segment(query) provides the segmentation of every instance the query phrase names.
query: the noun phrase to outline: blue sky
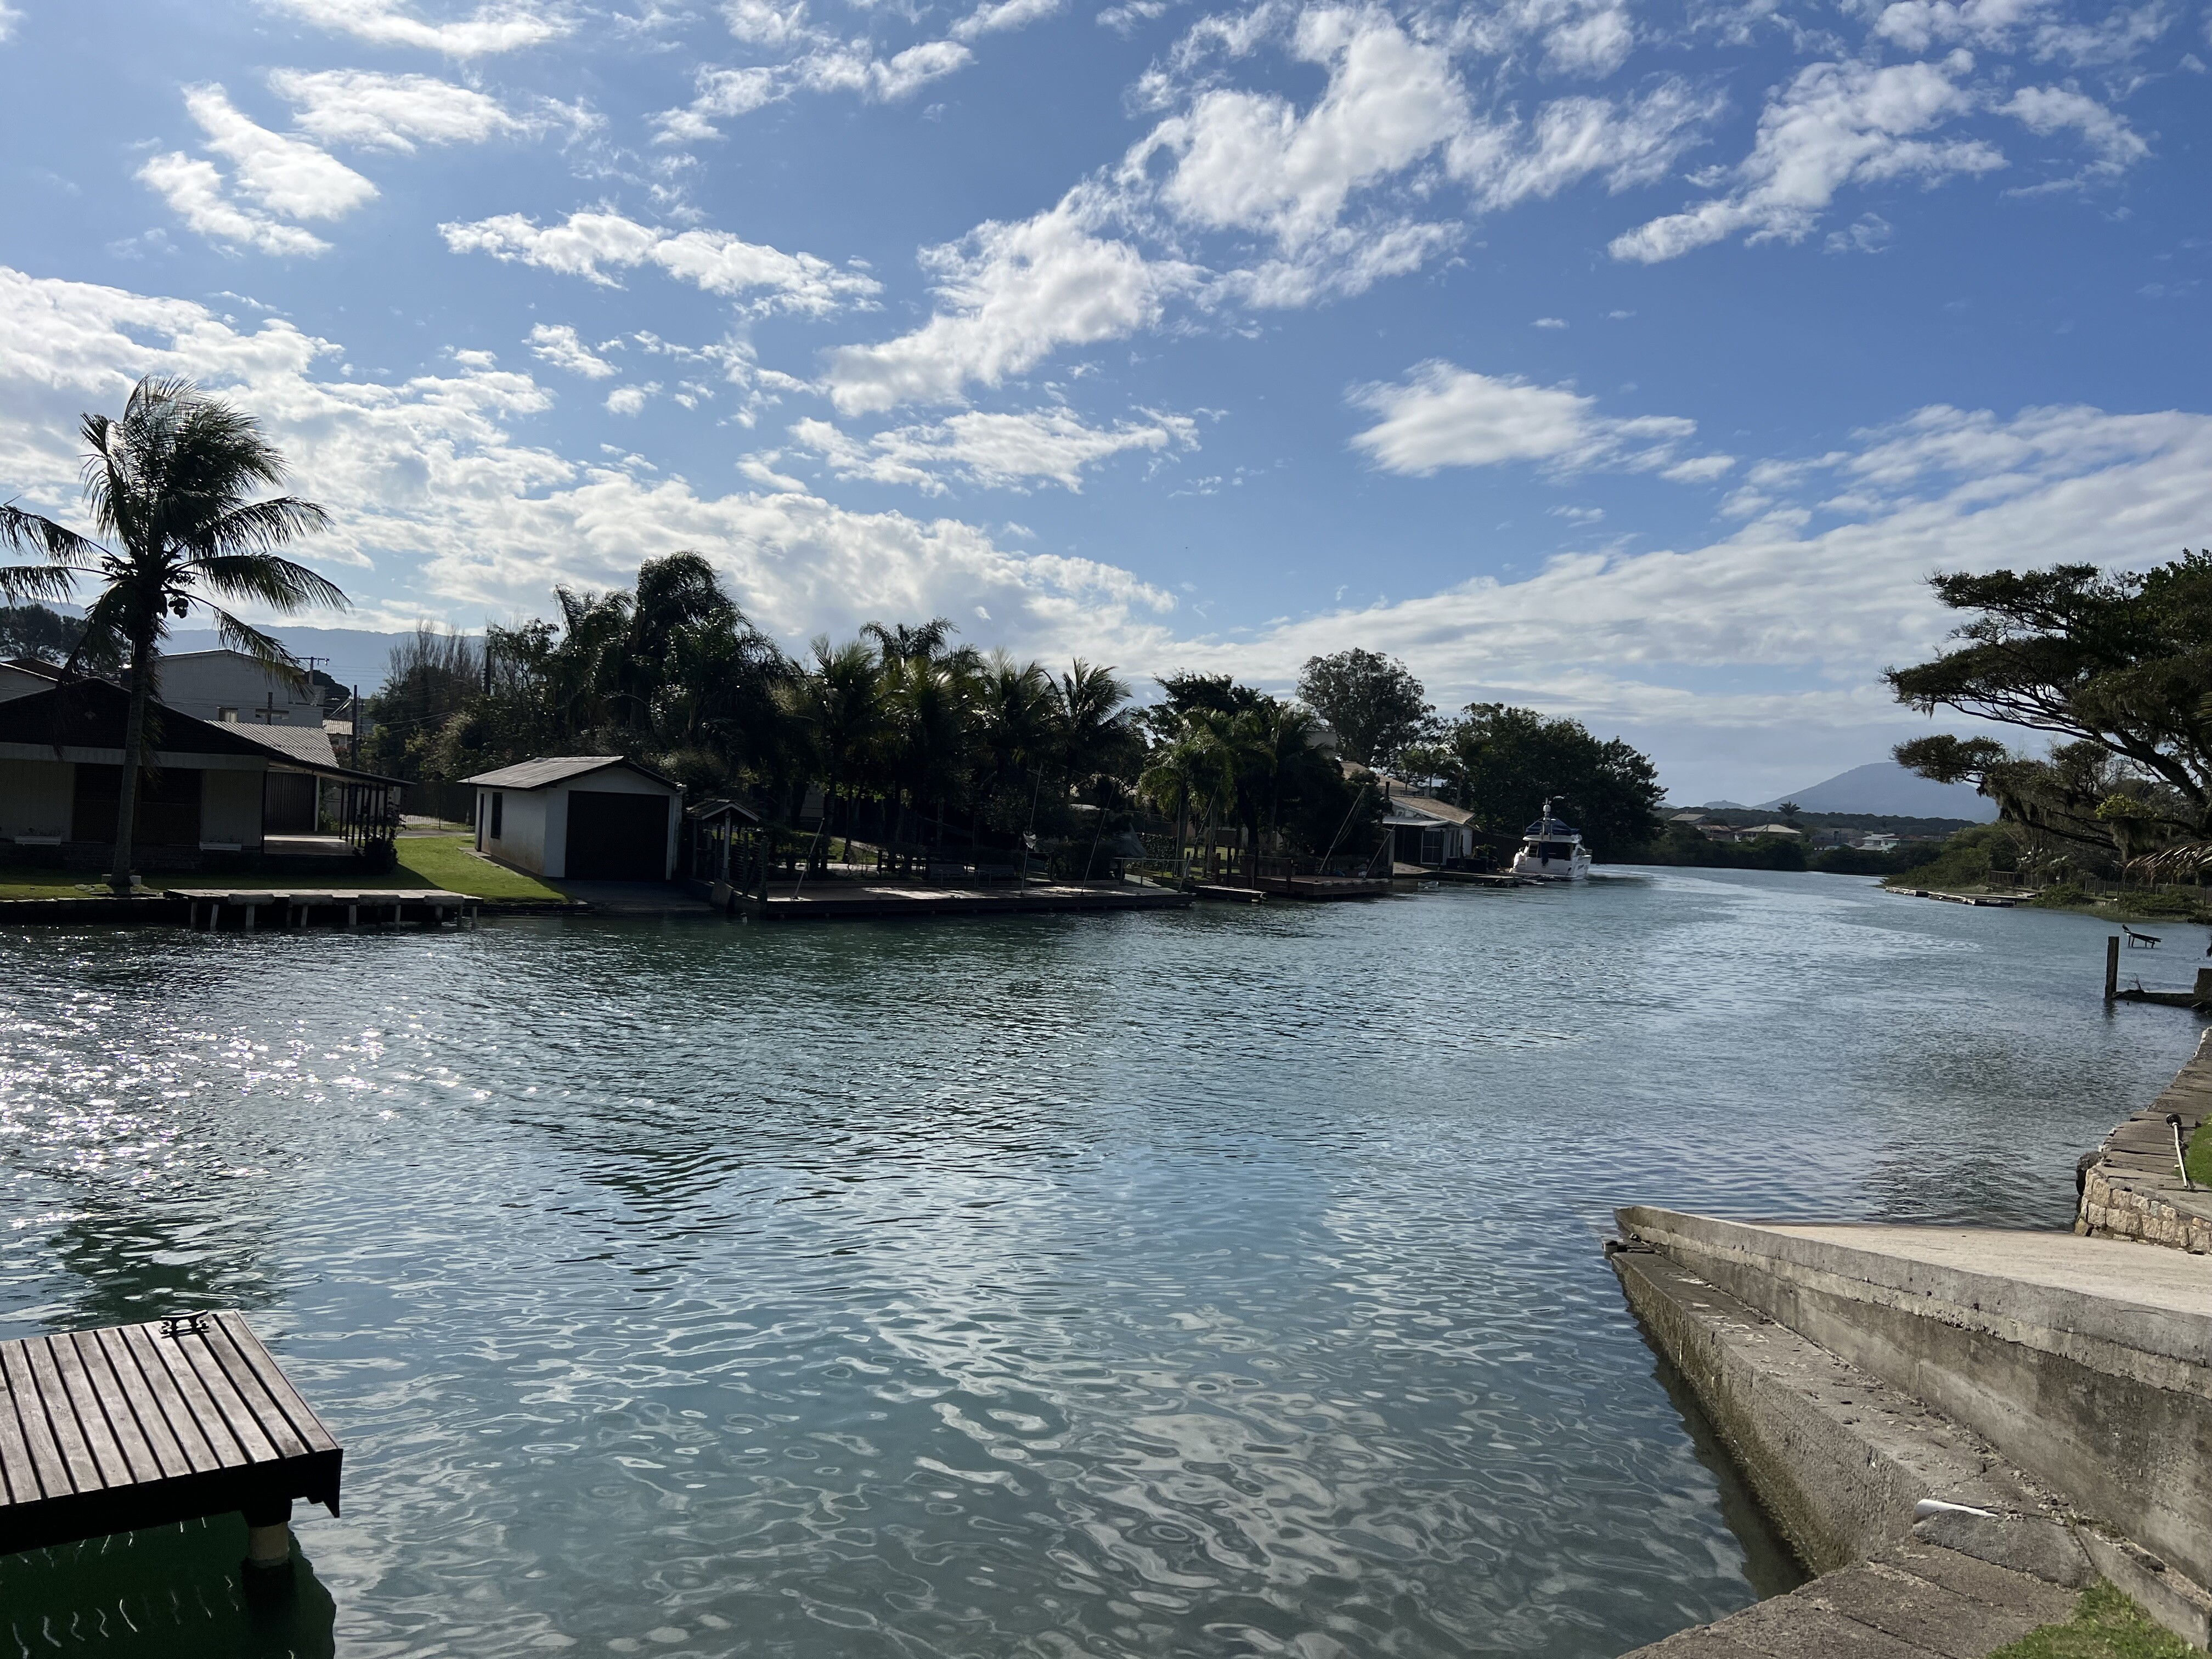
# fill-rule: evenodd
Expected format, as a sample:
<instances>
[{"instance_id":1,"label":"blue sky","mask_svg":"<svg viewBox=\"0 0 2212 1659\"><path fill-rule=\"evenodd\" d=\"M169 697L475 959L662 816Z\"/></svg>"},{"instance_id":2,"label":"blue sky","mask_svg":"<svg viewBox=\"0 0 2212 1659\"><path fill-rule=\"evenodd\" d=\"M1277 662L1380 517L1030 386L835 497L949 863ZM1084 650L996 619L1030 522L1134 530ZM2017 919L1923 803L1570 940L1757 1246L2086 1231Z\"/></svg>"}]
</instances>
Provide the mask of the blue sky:
<instances>
[{"instance_id":1,"label":"blue sky","mask_svg":"<svg viewBox=\"0 0 2212 1659\"><path fill-rule=\"evenodd\" d=\"M1404 656L1444 706L1501 697L1575 715L1651 750L1676 798L1760 799L1871 758L1913 729L1876 678L1941 640L1928 571L2076 559L2137 567L2212 539L2212 424L2205 387L2207 17L2202 4L2069 6L2052 0L1880 0L1821 6L1522 0L1491 6L895 4L416 0L0 3L11 98L0 112L0 489L52 511L74 508L73 424L149 370L189 374L261 414L339 527L308 549L374 628L543 614L555 582L605 586L680 546L708 553L750 614L791 644L874 617L952 617L972 642L1150 673L1197 667L1285 685L1309 654L1360 644Z\"/></svg>"}]
</instances>

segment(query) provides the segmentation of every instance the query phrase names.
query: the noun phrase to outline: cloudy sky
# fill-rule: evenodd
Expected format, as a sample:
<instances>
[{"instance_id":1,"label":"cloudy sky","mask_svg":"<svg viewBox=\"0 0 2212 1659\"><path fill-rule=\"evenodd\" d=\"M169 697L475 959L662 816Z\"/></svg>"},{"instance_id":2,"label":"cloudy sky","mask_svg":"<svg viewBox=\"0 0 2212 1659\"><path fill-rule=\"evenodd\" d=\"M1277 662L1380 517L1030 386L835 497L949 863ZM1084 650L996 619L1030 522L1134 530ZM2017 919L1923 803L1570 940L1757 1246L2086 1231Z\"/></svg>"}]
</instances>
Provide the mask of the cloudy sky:
<instances>
[{"instance_id":1,"label":"cloudy sky","mask_svg":"<svg viewBox=\"0 0 2212 1659\"><path fill-rule=\"evenodd\" d=\"M1283 685L1313 653L1358 644L1402 655L1444 706L1500 697L1576 715L1654 751L1677 799L1760 799L1874 757L1911 730L1875 677L1941 640L1927 572L2075 559L2136 567L2212 540L2212 393L2205 376L2209 38L2204 0L1850 0L1824 4L1533 0L1459 5L968 0L1 0L0 495L75 511L75 421L150 370L191 374L262 415L338 526L310 555L356 599L357 627L543 614L553 586L624 582L641 558L688 546L712 556L750 615L790 643L873 619L951 616L971 642L1148 673L1195 667Z\"/></svg>"}]
</instances>

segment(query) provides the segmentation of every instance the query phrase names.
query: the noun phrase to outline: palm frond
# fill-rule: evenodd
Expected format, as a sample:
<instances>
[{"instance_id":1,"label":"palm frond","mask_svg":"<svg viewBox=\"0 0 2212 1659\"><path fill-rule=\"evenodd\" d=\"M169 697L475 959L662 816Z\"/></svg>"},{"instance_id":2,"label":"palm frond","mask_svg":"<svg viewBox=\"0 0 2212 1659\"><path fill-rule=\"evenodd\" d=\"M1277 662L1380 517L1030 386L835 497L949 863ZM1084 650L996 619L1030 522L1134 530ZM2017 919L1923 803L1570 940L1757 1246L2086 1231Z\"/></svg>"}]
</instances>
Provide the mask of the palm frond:
<instances>
[{"instance_id":1,"label":"palm frond","mask_svg":"<svg viewBox=\"0 0 2212 1659\"><path fill-rule=\"evenodd\" d=\"M87 673L116 675L131 657L128 624L132 609L131 595L125 590L112 586L100 593L86 612L83 632L63 664L62 678L65 680ZM159 659L152 653L148 653L149 694L158 698L160 690L154 665ZM156 625L155 640L167 633L166 625Z\"/></svg>"},{"instance_id":2,"label":"palm frond","mask_svg":"<svg viewBox=\"0 0 2212 1659\"><path fill-rule=\"evenodd\" d=\"M200 557L212 557L264 551L286 544L305 534L329 527L329 516L319 505L291 497L277 497L246 503L220 513L198 529L186 542Z\"/></svg>"},{"instance_id":3,"label":"palm frond","mask_svg":"<svg viewBox=\"0 0 2212 1659\"><path fill-rule=\"evenodd\" d=\"M307 568L266 552L211 554L188 560L180 570L199 579L210 591L227 599L254 599L288 613L316 605L343 610L349 605L345 595L333 584Z\"/></svg>"},{"instance_id":4,"label":"palm frond","mask_svg":"<svg viewBox=\"0 0 2212 1659\"><path fill-rule=\"evenodd\" d=\"M34 566L0 567L0 599L10 603L45 600L65 600L72 594L76 574L90 574L69 566L46 565Z\"/></svg>"},{"instance_id":5,"label":"palm frond","mask_svg":"<svg viewBox=\"0 0 2212 1659\"><path fill-rule=\"evenodd\" d=\"M106 551L101 545L40 514L27 513L9 503L0 505L0 543L42 555L56 564L104 557Z\"/></svg>"}]
</instances>

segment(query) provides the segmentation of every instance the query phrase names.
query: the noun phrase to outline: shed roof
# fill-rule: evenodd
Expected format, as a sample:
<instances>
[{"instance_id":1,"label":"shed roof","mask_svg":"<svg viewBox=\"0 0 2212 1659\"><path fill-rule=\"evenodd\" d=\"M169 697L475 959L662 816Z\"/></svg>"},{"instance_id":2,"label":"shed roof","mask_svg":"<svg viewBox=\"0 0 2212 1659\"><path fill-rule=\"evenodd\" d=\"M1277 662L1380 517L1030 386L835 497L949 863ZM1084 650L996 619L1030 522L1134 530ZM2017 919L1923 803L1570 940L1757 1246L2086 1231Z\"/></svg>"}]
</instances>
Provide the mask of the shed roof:
<instances>
[{"instance_id":1,"label":"shed roof","mask_svg":"<svg viewBox=\"0 0 2212 1659\"><path fill-rule=\"evenodd\" d=\"M761 822L760 814L738 802L717 799L699 803L689 808L687 815L702 822L722 817L736 817L756 825Z\"/></svg>"},{"instance_id":2,"label":"shed roof","mask_svg":"<svg viewBox=\"0 0 2212 1659\"><path fill-rule=\"evenodd\" d=\"M1470 823L1474 815L1469 810L1455 806L1437 799L1417 794L1393 793L1389 803L1394 812L1408 812L1425 819L1458 825Z\"/></svg>"},{"instance_id":3,"label":"shed roof","mask_svg":"<svg viewBox=\"0 0 2212 1659\"><path fill-rule=\"evenodd\" d=\"M461 780L465 784L499 788L527 791L547 787L610 768L624 768L675 792L680 787L672 780L635 761L621 756L584 756L580 757L546 757L526 761Z\"/></svg>"}]
</instances>

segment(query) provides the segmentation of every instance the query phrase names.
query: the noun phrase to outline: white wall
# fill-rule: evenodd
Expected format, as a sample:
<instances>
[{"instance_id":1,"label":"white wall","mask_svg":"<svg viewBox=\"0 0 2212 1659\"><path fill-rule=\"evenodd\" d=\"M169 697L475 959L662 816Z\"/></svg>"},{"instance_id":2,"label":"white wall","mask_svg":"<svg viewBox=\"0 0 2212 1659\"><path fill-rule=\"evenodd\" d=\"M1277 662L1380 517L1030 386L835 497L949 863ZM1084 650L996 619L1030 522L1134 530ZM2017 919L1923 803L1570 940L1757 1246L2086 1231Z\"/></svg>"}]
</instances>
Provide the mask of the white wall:
<instances>
[{"instance_id":1,"label":"white wall","mask_svg":"<svg viewBox=\"0 0 2212 1659\"><path fill-rule=\"evenodd\" d=\"M0 759L0 838L13 839L21 836L67 837L70 833L74 790L74 765L68 762L38 759Z\"/></svg>"},{"instance_id":2,"label":"white wall","mask_svg":"<svg viewBox=\"0 0 2212 1659\"><path fill-rule=\"evenodd\" d=\"M240 723L278 725L317 731L323 729L319 701L312 689L295 689L251 658L237 652L218 651L163 657L156 667L161 702L196 718L216 722L225 707L234 709Z\"/></svg>"},{"instance_id":3,"label":"white wall","mask_svg":"<svg viewBox=\"0 0 2212 1659\"><path fill-rule=\"evenodd\" d=\"M532 873L558 875L560 854L565 850L566 799L561 798L556 846L548 848L548 801L556 792L479 789L477 793L477 846L487 856ZM490 836L492 795L503 796L500 837Z\"/></svg>"}]
</instances>

